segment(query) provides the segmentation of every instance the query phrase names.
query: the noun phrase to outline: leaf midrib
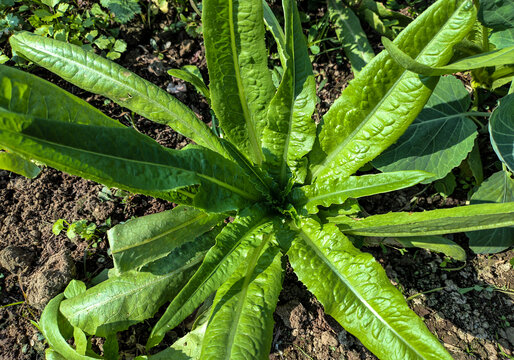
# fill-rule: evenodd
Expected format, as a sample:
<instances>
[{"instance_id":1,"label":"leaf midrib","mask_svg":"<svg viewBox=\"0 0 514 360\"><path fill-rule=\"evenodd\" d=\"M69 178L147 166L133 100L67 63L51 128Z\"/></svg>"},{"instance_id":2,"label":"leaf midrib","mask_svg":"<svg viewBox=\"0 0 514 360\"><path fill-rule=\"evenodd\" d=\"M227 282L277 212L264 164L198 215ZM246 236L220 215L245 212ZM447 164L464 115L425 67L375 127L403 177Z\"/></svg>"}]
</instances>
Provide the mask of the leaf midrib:
<instances>
[{"instance_id":1,"label":"leaf midrib","mask_svg":"<svg viewBox=\"0 0 514 360\"><path fill-rule=\"evenodd\" d=\"M251 149L257 163L258 164L262 164L262 154L257 137L256 132L249 109L244 87L243 87L238 58L235 35L233 7L234 7L233 0L228 0L229 19L230 43L235 76L238 89L238 94L243 112L243 116L245 120L247 130Z\"/></svg>"},{"instance_id":2,"label":"leaf midrib","mask_svg":"<svg viewBox=\"0 0 514 360\"><path fill-rule=\"evenodd\" d=\"M400 82L410 71L403 69L403 72L377 104L352 132L333 150L330 153L317 168L313 171L312 178L315 179L321 171L325 169L327 165L331 163L340 153L363 127L368 123L369 119L375 115L377 111L390 95L395 91L397 86ZM425 50L431 45L446 26L454 17L465 3L464 1L452 14L445 23L423 48L416 57L416 61L420 56L424 55Z\"/></svg>"},{"instance_id":3,"label":"leaf midrib","mask_svg":"<svg viewBox=\"0 0 514 360\"><path fill-rule=\"evenodd\" d=\"M173 119L181 123L186 128L194 132L197 136L203 140L205 144L209 144L212 149L216 149L220 147L214 145L203 134L196 131L195 127L187 122L182 121L182 118L170 109L154 99L153 97L146 95L134 87L131 87L125 84L114 77L105 74L99 71L94 68L90 68L78 62L73 58L68 58L64 57L59 54L48 51L34 45L30 46L25 43L25 45L29 48L46 55L50 58L57 58L62 62L68 63L72 62L74 66L78 67L87 72L92 72L101 78L103 78L116 84L116 86L127 90L127 94L133 93L137 94L158 108L162 109L162 111L171 115ZM181 103L177 102L177 106L183 106L186 113L190 112L191 110ZM195 123L198 120L195 115L189 114ZM163 90L150 83L149 86L154 86L159 90ZM23 42L18 37L18 41ZM133 80L139 80L137 77Z\"/></svg>"},{"instance_id":4,"label":"leaf midrib","mask_svg":"<svg viewBox=\"0 0 514 360\"><path fill-rule=\"evenodd\" d=\"M172 169L193 174L199 177L209 181L239 195L248 200L257 201L259 198L229 184L212 177L190 170L177 167L165 164L154 163L117 156L81 149L74 148L70 146L57 143L48 140L42 139L25 134L14 132L15 135L26 137L36 142L42 142L58 148L59 147L92 155L93 156L109 158L118 161L124 161L132 163L139 164L146 166L160 167ZM48 160L33 154L29 154L20 149L16 152L23 153L43 162ZM86 174L88 173L78 170L82 173ZM3 130L9 132L11 131L5 130ZM172 188L167 190L173 190ZM53 162L58 164L58 162Z\"/></svg>"},{"instance_id":5,"label":"leaf midrib","mask_svg":"<svg viewBox=\"0 0 514 360\"><path fill-rule=\"evenodd\" d=\"M363 305L383 324L404 344L418 355L420 359L426 360L426 358L397 332L372 306L365 299L358 290L354 288L350 282L341 274L335 266L321 251L305 232L300 228L300 233L302 237L308 246L313 249L315 253L318 257L346 286Z\"/></svg>"}]
</instances>

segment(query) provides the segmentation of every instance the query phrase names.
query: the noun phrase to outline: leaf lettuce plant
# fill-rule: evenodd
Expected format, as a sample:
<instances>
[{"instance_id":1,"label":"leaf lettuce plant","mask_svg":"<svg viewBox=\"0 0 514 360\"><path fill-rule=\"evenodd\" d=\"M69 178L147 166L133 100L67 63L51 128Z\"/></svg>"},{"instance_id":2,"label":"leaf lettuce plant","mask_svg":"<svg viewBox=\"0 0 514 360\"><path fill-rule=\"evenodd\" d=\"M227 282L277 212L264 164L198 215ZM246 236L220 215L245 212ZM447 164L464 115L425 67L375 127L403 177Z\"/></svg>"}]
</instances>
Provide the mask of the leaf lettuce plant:
<instances>
[{"instance_id":1,"label":"leaf lettuce plant","mask_svg":"<svg viewBox=\"0 0 514 360\"><path fill-rule=\"evenodd\" d=\"M138 359L190 358L211 359L268 359L273 330L273 313L281 289L286 257L299 277L335 319L381 359L451 359L450 355L409 307L372 256L357 249L346 235L416 237L510 226L514 224L514 203L480 204L451 209L359 217L354 198L406 188L433 176L417 170L356 176L355 172L396 141L425 105L439 78L420 76L399 66L385 50L372 59L345 89L318 126L312 119L316 100L316 88L296 5L292 0L283 0L284 26L273 30L280 52L284 73L278 89L272 83L264 40L263 1L204 0L203 7L203 29L210 82L207 93L224 137L218 137L189 109L166 92L120 66L76 46L23 32L11 36L12 49L22 56L86 90L103 95L153 121L167 125L196 142L179 151L165 148L150 138L115 121L62 89L27 73L4 66L0 67L0 147L26 161L35 160L69 173L132 192L153 196L181 204L172 210L135 219L110 230L108 236L114 264L106 280L88 289L75 282L47 305L39 323L49 346L48 359L89 359L102 358L91 350L90 335L106 337L103 359L117 359L116 333L154 316L161 306L170 303L152 330L147 343L148 350L160 343L164 336L205 302L202 321L188 336L160 353L142 356ZM477 11L469 0L439 0L398 35L393 44L418 62L433 67L444 66L452 57L452 47L471 30ZM234 221L223 222L230 215Z\"/></svg>"}]
</instances>

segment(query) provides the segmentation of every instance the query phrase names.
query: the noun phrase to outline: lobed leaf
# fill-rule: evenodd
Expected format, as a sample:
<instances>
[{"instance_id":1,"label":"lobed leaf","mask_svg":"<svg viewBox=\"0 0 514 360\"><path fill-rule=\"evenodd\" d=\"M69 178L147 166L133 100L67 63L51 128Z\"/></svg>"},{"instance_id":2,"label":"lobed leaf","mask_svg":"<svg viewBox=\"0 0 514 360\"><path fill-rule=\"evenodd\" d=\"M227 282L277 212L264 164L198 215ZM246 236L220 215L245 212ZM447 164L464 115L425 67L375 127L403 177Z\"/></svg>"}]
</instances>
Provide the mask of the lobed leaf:
<instances>
[{"instance_id":1,"label":"lobed leaf","mask_svg":"<svg viewBox=\"0 0 514 360\"><path fill-rule=\"evenodd\" d=\"M178 132L200 144L223 155L224 153L217 137L191 110L175 98L157 86L145 80L117 64L72 44L61 42L50 38L38 36L27 32L20 32L10 37L10 42L13 49L17 54L22 55L35 63L48 69L68 81L88 91L106 96L121 105L153 121L168 125Z\"/></svg>"},{"instance_id":2,"label":"lobed leaf","mask_svg":"<svg viewBox=\"0 0 514 360\"><path fill-rule=\"evenodd\" d=\"M209 214L193 208L179 206L171 210L134 219L122 224L117 225L109 230L107 234L115 268L119 274L136 269L147 263L166 256L173 250L179 247L186 242L193 241L224 219L225 215L215 214Z\"/></svg>"},{"instance_id":3,"label":"lobed leaf","mask_svg":"<svg viewBox=\"0 0 514 360\"><path fill-rule=\"evenodd\" d=\"M514 225L514 201L502 204L480 204L444 209L440 209L421 212L395 212L379 215L375 215L364 218L352 218L345 216L329 218L330 222L337 224L342 232L354 235L375 236L386 237L424 235L437 235L451 233L499 228Z\"/></svg>"},{"instance_id":4,"label":"lobed leaf","mask_svg":"<svg viewBox=\"0 0 514 360\"><path fill-rule=\"evenodd\" d=\"M172 329L182 321L212 293L229 278L246 256L248 252L262 242L262 235L255 235L269 220L267 213L262 207L257 205L242 211L234 221L226 226L216 239L216 245L207 253L201 266L181 291L173 300L162 317L153 328L147 343L147 349L156 345L163 339L166 332Z\"/></svg>"},{"instance_id":5,"label":"lobed leaf","mask_svg":"<svg viewBox=\"0 0 514 360\"><path fill-rule=\"evenodd\" d=\"M260 246L250 252L246 259L232 275L219 289L216 293L211 314L203 342L201 360L214 359L268 359L273 335L273 313L282 287L283 273L280 249L267 241L263 241Z\"/></svg>"},{"instance_id":6,"label":"lobed leaf","mask_svg":"<svg viewBox=\"0 0 514 360\"><path fill-rule=\"evenodd\" d=\"M423 322L407 305L402 295L390 282L383 269L370 254L361 252L332 224L322 225L311 219L303 219L296 239L288 253L291 264L300 279L324 306L325 312L333 317L349 332L358 337L360 341L380 359L395 360L422 359L431 360L452 359L445 349L429 331ZM318 281L321 273L325 281Z\"/></svg>"},{"instance_id":7,"label":"lobed leaf","mask_svg":"<svg viewBox=\"0 0 514 360\"><path fill-rule=\"evenodd\" d=\"M267 66L267 53L264 40L264 28L262 0L213 0L204 2L202 16L207 64L209 69L211 100L213 109L227 138L233 143L251 160L259 165L263 159L261 148L261 135L266 119L267 106L274 92L271 76Z\"/></svg>"},{"instance_id":8,"label":"lobed leaf","mask_svg":"<svg viewBox=\"0 0 514 360\"><path fill-rule=\"evenodd\" d=\"M371 163L383 172L403 170L420 170L433 173L434 177L423 182L426 183L443 178L462 162L472 150L477 136L476 125L468 116L474 113L466 113L471 103L470 97L462 82L453 76L441 78L425 107L396 143L388 148Z\"/></svg>"},{"instance_id":9,"label":"lobed leaf","mask_svg":"<svg viewBox=\"0 0 514 360\"><path fill-rule=\"evenodd\" d=\"M313 214L318 212L318 206L328 207L333 204L342 204L347 198L357 198L397 190L412 186L434 176L433 174L421 171L400 171L396 172L358 176L352 176L342 181L337 177L328 177L321 183L295 188L291 195L292 202L297 209L304 208L308 214Z\"/></svg>"},{"instance_id":10,"label":"lobed leaf","mask_svg":"<svg viewBox=\"0 0 514 360\"><path fill-rule=\"evenodd\" d=\"M404 69L397 64L388 53L383 51L372 60L351 82L324 117L322 127L318 136L319 140L311 156L313 180L322 178L328 175L336 175L343 179L348 177L397 140L423 108L437 82L437 78L425 78ZM432 66L439 66L445 63L451 58L453 46L461 40L472 27L476 17L476 10L470 0L439 0L424 12L396 37L394 43L421 63Z\"/></svg>"}]
</instances>

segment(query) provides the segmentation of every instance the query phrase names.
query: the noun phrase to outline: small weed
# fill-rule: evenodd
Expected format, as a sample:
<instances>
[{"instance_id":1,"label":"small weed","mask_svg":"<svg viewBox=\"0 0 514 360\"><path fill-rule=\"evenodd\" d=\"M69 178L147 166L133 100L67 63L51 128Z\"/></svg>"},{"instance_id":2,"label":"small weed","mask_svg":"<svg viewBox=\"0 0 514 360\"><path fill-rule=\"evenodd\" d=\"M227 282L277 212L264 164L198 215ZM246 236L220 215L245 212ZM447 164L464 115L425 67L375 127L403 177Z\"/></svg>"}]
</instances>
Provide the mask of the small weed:
<instances>
[{"instance_id":1,"label":"small weed","mask_svg":"<svg viewBox=\"0 0 514 360\"><path fill-rule=\"evenodd\" d=\"M52 231L56 236L60 234L63 230L66 230L66 235L72 242L76 242L77 237L92 243L91 247L96 248L100 240L100 236L108 230L111 226L111 220L112 219L108 218L105 223L99 226L92 222L82 219L71 223L64 219L59 219L54 223L52 227Z\"/></svg>"}]
</instances>

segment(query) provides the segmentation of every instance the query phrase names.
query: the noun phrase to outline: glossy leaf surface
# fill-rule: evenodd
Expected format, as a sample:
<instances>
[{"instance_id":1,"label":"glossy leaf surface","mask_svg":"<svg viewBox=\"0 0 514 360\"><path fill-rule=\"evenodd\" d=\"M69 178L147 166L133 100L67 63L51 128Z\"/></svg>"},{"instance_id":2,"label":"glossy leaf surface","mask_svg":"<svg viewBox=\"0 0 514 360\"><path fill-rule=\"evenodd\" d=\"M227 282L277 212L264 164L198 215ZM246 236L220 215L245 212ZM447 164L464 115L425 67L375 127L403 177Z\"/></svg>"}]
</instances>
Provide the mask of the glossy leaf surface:
<instances>
[{"instance_id":1,"label":"glossy leaf surface","mask_svg":"<svg viewBox=\"0 0 514 360\"><path fill-rule=\"evenodd\" d=\"M0 146L25 158L31 158L68 173L96 181L110 187L117 187L135 193L140 193L170 200L176 199L172 191L191 185L202 185L199 192L194 195L193 204L198 207L217 212L240 208L262 197L239 167L230 161L207 149L198 147L190 148L179 151L165 148L150 138L131 128L88 125L57 121L53 119L48 120L7 110L0 109Z\"/></svg>"},{"instance_id":2,"label":"glossy leaf surface","mask_svg":"<svg viewBox=\"0 0 514 360\"><path fill-rule=\"evenodd\" d=\"M100 357L92 357L78 354L75 349L70 346L62 335L59 328L59 307L64 297L64 294L59 294L48 303L43 312L39 323L41 330L47 341L49 346L57 352L59 356L55 354L51 354L55 359L59 359L63 358L69 360L93 360Z\"/></svg>"},{"instance_id":3,"label":"glossy leaf surface","mask_svg":"<svg viewBox=\"0 0 514 360\"><path fill-rule=\"evenodd\" d=\"M494 174L483 182L476 192L472 195L471 200L472 204L488 203L492 202L497 203L510 203L514 202L514 180L509 172L505 171L501 171ZM469 245L473 252L478 253L494 253L502 251L514 245L514 227L510 226L483 231L470 232L466 234L470 240Z\"/></svg>"},{"instance_id":4,"label":"glossy leaf surface","mask_svg":"<svg viewBox=\"0 0 514 360\"><path fill-rule=\"evenodd\" d=\"M210 81L211 100L212 106L228 139L233 143L248 157L256 163L261 164L263 157L261 147L261 135L266 119L267 106L274 92L271 76L267 66L267 53L264 40L264 26L262 4L262 0L217 0L205 2L203 6L203 22L205 49Z\"/></svg>"},{"instance_id":5,"label":"glossy leaf surface","mask_svg":"<svg viewBox=\"0 0 514 360\"><path fill-rule=\"evenodd\" d=\"M223 150L217 138L207 126L197 118L193 112L170 94L115 63L83 49L78 46L25 32L20 32L10 38L11 47L19 54L57 74L66 80L88 91L106 96L121 105L153 121L168 125L178 132L204 146L223 154Z\"/></svg>"},{"instance_id":6,"label":"glossy leaf surface","mask_svg":"<svg viewBox=\"0 0 514 360\"><path fill-rule=\"evenodd\" d=\"M269 242L264 241L261 245L251 251L245 260L234 273L218 290L212 308L212 312L204 338L201 357L202 360L237 359L268 359L273 335L273 314L282 285L283 274L280 249L275 246L269 246Z\"/></svg>"},{"instance_id":7,"label":"glossy leaf surface","mask_svg":"<svg viewBox=\"0 0 514 360\"><path fill-rule=\"evenodd\" d=\"M33 178L37 177L40 172L40 168L31 162L15 154L0 151L0 169L10 171L28 178Z\"/></svg>"},{"instance_id":8,"label":"glossy leaf surface","mask_svg":"<svg viewBox=\"0 0 514 360\"><path fill-rule=\"evenodd\" d=\"M514 225L514 202L500 204L481 204L457 207L449 209L440 209L422 212L393 212L381 215L375 215L364 218L351 218L346 216L329 218L329 221L338 224L339 228L345 233L357 235L386 237L424 235L436 235L459 232L489 229Z\"/></svg>"},{"instance_id":9,"label":"glossy leaf surface","mask_svg":"<svg viewBox=\"0 0 514 360\"><path fill-rule=\"evenodd\" d=\"M324 310L333 317L348 331L358 337L365 346L381 359L394 360L421 359L432 360L451 359L450 355L426 327L422 320L409 309L402 295L390 282L383 269L370 254L361 252L332 224L322 225L312 220L303 220L296 239L288 253L291 264L300 279L324 306ZM324 281L319 281L319 273L323 274ZM327 288L326 283L332 284Z\"/></svg>"},{"instance_id":10,"label":"glossy leaf surface","mask_svg":"<svg viewBox=\"0 0 514 360\"><path fill-rule=\"evenodd\" d=\"M423 78L400 67L384 50L372 60L351 82L324 117L324 122L319 137L319 147L315 147L311 157L313 162L312 173L313 179L336 175L342 178L347 178L397 140L422 109L437 82L437 78ZM444 65L452 56L452 47L462 39L471 28L475 20L476 12L472 2L468 0L447 0L436 2L407 27L393 42L421 63L432 66Z\"/></svg>"},{"instance_id":11,"label":"glossy leaf surface","mask_svg":"<svg viewBox=\"0 0 514 360\"><path fill-rule=\"evenodd\" d=\"M514 94L510 94L500 100L500 104L494 111L489 122L489 130L491 142L493 148L500 159L511 171L514 171Z\"/></svg>"},{"instance_id":12,"label":"glossy leaf surface","mask_svg":"<svg viewBox=\"0 0 514 360\"><path fill-rule=\"evenodd\" d=\"M149 264L140 271L128 271L119 276L112 277L105 281L89 289L83 294L61 302L60 310L73 325L82 329L87 333L103 336L125 330L130 326L152 317L162 305L178 293L192 275L202 260L205 253L213 244L213 239L206 236L184 245L176 249L168 256Z\"/></svg>"},{"instance_id":13,"label":"glossy leaf surface","mask_svg":"<svg viewBox=\"0 0 514 360\"><path fill-rule=\"evenodd\" d=\"M466 251L461 247L454 242L442 236L432 235L430 236L406 237L401 237L394 240L396 240L406 247L414 247L426 249L432 251L439 252L459 261L466 261Z\"/></svg>"},{"instance_id":14,"label":"glossy leaf surface","mask_svg":"<svg viewBox=\"0 0 514 360\"><path fill-rule=\"evenodd\" d=\"M469 95L461 81L452 76L441 78L425 107L396 143L387 149L373 161L373 165L383 172L403 170L421 170L435 174L433 178L424 182L428 183L434 180L444 178L450 171L461 163L472 149L477 135L476 126L470 118L465 116L471 102Z\"/></svg>"},{"instance_id":15,"label":"glossy leaf surface","mask_svg":"<svg viewBox=\"0 0 514 360\"><path fill-rule=\"evenodd\" d=\"M282 186L286 184L291 171L296 175L300 163L300 159L310 151L314 142L316 131L315 124L311 117L314 111L316 102L316 86L312 69L308 55L307 48L301 28L301 22L294 2L290 0L284 0L285 22L285 52L286 65L281 83L269 106L267 124L263 132L263 139L262 143L264 154L270 165L270 171Z\"/></svg>"},{"instance_id":16,"label":"glossy leaf surface","mask_svg":"<svg viewBox=\"0 0 514 360\"><path fill-rule=\"evenodd\" d=\"M291 196L293 203L297 209L304 207L307 212L311 214L318 212L318 206L328 207L333 204L342 204L347 198L357 198L397 190L412 186L434 176L432 174L421 171L400 171L398 172L384 173L359 176L352 176L342 181L337 177L327 177L323 183L318 183L294 189Z\"/></svg>"},{"instance_id":17,"label":"glossy leaf surface","mask_svg":"<svg viewBox=\"0 0 514 360\"><path fill-rule=\"evenodd\" d=\"M223 219L224 215L206 213L196 209L179 206L171 210L141 217L116 226L109 230L107 234L115 268L120 274L129 270L134 270L147 263L166 256L174 249L185 243L193 240L209 230Z\"/></svg>"},{"instance_id":18,"label":"glossy leaf surface","mask_svg":"<svg viewBox=\"0 0 514 360\"><path fill-rule=\"evenodd\" d=\"M226 281L237 268L250 249L259 245L262 241L262 235L255 235L256 231L264 225L269 219L266 212L259 206L246 209L231 223L226 226L216 239L216 245L207 253L203 262L198 270L168 307L166 311L151 332L147 347L153 347L161 341L165 333L175 327L183 320L225 281Z\"/></svg>"}]
</instances>

